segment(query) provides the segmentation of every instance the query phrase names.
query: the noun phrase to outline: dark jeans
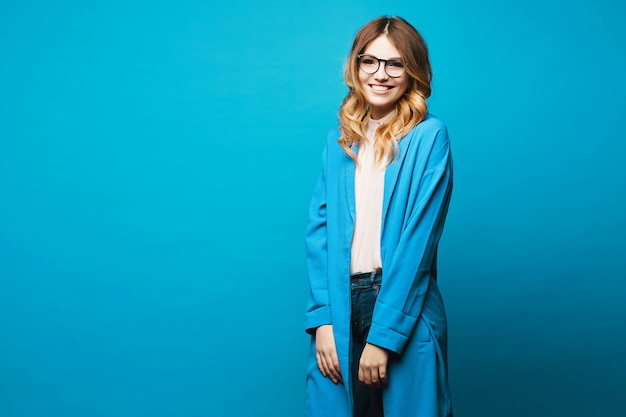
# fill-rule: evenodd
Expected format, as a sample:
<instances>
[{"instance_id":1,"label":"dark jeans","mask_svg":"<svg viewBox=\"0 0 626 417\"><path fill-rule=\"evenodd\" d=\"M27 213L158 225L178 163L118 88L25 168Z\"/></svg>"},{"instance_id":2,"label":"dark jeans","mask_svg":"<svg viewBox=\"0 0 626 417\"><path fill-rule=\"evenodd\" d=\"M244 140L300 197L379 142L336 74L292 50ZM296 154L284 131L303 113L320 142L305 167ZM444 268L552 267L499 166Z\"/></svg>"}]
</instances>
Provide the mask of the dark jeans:
<instances>
[{"instance_id":1,"label":"dark jeans","mask_svg":"<svg viewBox=\"0 0 626 417\"><path fill-rule=\"evenodd\" d=\"M371 323L374 305L382 282L382 270L369 273L351 275L351 286L352 308L351 318L352 326L352 360L351 367L353 384L354 406L354 417L383 417L382 389L376 388L369 388L359 381L358 376L359 361L363 350Z\"/></svg>"}]
</instances>

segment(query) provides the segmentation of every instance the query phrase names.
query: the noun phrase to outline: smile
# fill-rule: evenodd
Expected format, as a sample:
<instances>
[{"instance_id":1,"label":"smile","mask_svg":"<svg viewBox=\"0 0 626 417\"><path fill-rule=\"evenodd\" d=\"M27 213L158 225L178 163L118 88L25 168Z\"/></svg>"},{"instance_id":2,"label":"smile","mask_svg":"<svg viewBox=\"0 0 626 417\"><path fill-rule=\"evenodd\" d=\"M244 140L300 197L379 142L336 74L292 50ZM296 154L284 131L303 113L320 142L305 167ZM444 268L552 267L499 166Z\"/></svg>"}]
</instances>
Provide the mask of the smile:
<instances>
[{"instance_id":1,"label":"smile","mask_svg":"<svg viewBox=\"0 0 626 417\"><path fill-rule=\"evenodd\" d=\"M375 85L371 85L372 89L376 90L377 91L385 91L390 89L394 87L391 86Z\"/></svg>"}]
</instances>

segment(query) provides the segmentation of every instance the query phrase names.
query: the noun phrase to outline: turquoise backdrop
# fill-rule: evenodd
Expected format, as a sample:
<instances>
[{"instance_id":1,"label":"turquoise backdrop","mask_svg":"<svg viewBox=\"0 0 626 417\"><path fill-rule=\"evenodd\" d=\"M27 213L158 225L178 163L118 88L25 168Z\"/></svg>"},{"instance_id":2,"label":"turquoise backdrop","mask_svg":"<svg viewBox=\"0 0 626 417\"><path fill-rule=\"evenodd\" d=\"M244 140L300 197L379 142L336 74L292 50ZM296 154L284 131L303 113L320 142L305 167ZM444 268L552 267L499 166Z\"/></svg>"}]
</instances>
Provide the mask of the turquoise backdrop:
<instances>
[{"instance_id":1,"label":"turquoise backdrop","mask_svg":"<svg viewBox=\"0 0 626 417\"><path fill-rule=\"evenodd\" d=\"M342 66L355 32L367 21L382 14L403 16L421 30L430 47L435 76L431 110L449 126L455 162L455 192L440 249L440 280L450 320L450 372L457 417L626 416L626 168L626 5L618 0L346 1L179 1L112 0L108 2L4 0L0 12L0 417L88 417L302 416L307 338L303 329L307 291L303 239L308 202L321 165L321 150L343 95Z\"/></svg>"}]
</instances>

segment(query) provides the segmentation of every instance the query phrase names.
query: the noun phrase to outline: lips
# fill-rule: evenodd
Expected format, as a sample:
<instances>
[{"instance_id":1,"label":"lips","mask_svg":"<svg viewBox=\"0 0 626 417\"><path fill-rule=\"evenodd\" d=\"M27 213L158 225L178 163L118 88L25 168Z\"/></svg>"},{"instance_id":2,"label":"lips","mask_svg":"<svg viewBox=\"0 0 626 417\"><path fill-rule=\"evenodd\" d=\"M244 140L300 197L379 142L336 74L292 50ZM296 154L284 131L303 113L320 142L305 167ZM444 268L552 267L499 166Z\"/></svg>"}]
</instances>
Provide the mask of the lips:
<instances>
[{"instance_id":1,"label":"lips","mask_svg":"<svg viewBox=\"0 0 626 417\"><path fill-rule=\"evenodd\" d=\"M391 86L381 85L377 85L371 84L371 88L376 91L387 91L394 87Z\"/></svg>"}]
</instances>

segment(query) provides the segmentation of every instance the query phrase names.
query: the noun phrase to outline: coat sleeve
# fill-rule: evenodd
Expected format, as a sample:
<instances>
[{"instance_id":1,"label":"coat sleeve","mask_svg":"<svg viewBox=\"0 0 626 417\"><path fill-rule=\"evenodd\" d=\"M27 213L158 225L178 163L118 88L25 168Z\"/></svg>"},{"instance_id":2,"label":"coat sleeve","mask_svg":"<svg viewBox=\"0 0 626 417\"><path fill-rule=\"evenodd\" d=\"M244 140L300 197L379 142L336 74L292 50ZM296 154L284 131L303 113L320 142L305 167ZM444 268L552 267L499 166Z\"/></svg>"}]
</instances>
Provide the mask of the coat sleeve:
<instances>
[{"instance_id":1,"label":"coat sleeve","mask_svg":"<svg viewBox=\"0 0 626 417\"><path fill-rule=\"evenodd\" d=\"M431 279L436 276L436 254L450 200L452 187L452 166L449 142L446 127L442 127L428 134L435 135L423 171L412 173L421 177L416 191L410 190L417 194L405 213L404 219L393 219L402 223L402 230L390 263L384 266L383 284L375 305L371 327L367 338L368 342L395 352L401 354L416 325L421 312ZM421 148L420 152L429 151Z\"/></svg>"},{"instance_id":2,"label":"coat sleeve","mask_svg":"<svg viewBox=\"0 0 626 417\"><path fill-rule=\"evenodd\" d=\"M328 285L327 215L326 198L327 193L326 182L326 165L328 146L323 153L323 168L315 187L309 210L309 219L305 237L307 269L310 292L306 312L306 332L312 334L316 328L322 325L331 323L331 318Z\"/></svg>"}]
</instances>

